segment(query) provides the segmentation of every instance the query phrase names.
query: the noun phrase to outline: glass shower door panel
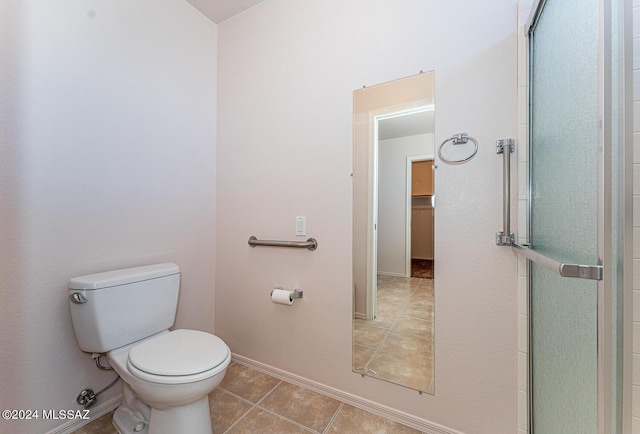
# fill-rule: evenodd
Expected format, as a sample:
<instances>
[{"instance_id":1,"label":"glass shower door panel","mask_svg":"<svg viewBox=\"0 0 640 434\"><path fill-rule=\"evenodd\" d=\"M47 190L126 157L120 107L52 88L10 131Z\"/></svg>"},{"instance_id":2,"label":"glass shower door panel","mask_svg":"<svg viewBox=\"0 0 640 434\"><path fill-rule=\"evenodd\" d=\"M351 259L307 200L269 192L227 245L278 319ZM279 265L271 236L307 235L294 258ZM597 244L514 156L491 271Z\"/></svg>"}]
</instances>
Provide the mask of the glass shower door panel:
<instances>
[{"instance_id":1,"label":"glass shower door panel","mask_svg":"<svg viewBox=\"0 0 640 434\"><path fill-rule=\"evenodd\" d=\"M598 0L547 0L531 38L531 202L530 243L535 250L559 261L580 264L598 264L597 230L598 178ZM533 263L530 270L531 334L532 424L535 433L589 434L597 432L597 385L597 283L593 281L561 277Z\"/></svg>"}]
</instances>

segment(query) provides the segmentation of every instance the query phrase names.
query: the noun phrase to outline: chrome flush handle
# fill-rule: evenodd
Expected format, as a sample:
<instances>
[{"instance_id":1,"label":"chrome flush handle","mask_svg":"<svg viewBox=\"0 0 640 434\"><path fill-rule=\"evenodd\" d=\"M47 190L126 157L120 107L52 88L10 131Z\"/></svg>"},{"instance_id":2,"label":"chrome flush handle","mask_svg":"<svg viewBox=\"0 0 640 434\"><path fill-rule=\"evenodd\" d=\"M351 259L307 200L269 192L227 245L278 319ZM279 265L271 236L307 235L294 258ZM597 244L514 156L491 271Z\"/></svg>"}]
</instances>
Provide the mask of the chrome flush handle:
<instances>
[{"instance_id":1,"label":"chrome flush handle","mask_svg":"<svg viewBox=\"0 0 640 434\"><path fill-rule=\"evenodd\" d=\"M82 293L76 292L73 293L69 295L69 300L74 303L77 304L83 304L87 302L87 299Z\"/></svg>"}]
</instances>

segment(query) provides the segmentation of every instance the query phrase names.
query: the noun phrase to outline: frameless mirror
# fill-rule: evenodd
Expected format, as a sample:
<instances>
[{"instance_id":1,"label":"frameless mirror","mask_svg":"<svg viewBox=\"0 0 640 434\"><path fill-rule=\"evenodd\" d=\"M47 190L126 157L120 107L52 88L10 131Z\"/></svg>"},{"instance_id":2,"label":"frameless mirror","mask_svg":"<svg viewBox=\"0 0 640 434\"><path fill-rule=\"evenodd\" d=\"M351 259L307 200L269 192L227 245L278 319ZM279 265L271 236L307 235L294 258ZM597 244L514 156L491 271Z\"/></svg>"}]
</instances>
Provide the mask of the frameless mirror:
<instances>
[{"instance_id":1,"label":"frameless mirror","mask_svg":"<svg viewBox=\"0 0 640 434\"><path fill-rule=\"evenodd\" d=\"M434 71L354 91L354 156L353 287L354 291L353 336L353 371L362 375L378 378L427 393L434 393L434 207L435 203L434 158Z\"/></svg>"}]
</instances>

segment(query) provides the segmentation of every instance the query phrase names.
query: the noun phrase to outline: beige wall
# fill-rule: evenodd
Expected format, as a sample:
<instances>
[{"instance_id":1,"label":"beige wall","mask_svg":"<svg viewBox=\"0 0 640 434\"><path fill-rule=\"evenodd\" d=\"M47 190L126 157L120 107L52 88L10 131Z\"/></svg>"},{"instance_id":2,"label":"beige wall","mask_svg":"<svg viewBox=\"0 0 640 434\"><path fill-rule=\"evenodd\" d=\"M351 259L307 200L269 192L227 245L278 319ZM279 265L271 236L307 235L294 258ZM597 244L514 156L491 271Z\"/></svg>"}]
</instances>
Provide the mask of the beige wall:
<instances>
[{"instance_id":1,"label":"beige wall","mask_svg":"<svg viewBox=\"0 0 640 434\"><path fill-rule=\"evenodd\" d=\"M115 374L98 370L90 356L79 350L70 320L67 285L68 278L89 273L171 260L181 266L183 275L177 325L213 331L215 239L216 27L185 1L67 0L48 2L29 0L0 0L0 240L0 409L77 410L75 398L86 386L98 391L109 383ZM39 434L69 425L64 420L0 421L1 433ZM98 414L102 406L120 394L119 386L102 394L92 412Z\"/></svg>"},{"instance_id":2,"label":"beige wall","mask_svg":"<svg viewBox=\"0 0 640 434\"><path fill-rule=\"evenodd\" d=\"M516 99L516 2L510 0L486 2L444 2L369 0L309 2L269 0L218 26L219 95L216 331L236 354L456 430L469 433L514 433L517 428L517 291L516 260L510 250L496 247L494 237L501 224L502 161L495 153L495 140L517 135ZM421 70L436 72L436 144L456 133L467 132L481 143L478 155L467 164L456 166L439 165L436 182L438 197L436 256L438 260L436 291L435 395L419 395L412 390L351 373L352 261L352 90L414 74ZM317 252L248 247L247 238L293 239L296 215L307 215L308 235L318 239ZM275 285L304 288L305 296L291 307L272 304L268 295ZM461 29L451 24L463 22Z\"/></svg>"}]
</instances>

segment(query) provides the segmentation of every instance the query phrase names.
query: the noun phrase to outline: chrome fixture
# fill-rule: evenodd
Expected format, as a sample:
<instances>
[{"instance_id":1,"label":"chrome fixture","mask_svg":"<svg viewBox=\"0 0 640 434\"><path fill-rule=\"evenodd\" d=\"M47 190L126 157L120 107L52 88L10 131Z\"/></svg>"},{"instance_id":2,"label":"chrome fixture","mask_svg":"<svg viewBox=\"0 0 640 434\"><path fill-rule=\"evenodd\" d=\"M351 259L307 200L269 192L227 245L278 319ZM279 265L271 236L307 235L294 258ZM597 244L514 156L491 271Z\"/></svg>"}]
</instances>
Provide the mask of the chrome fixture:
<instances>
[{"instance_id":1,"label":"chrome fixture","mask_svg":"<svg viewBox=\"0 0 640 434\"><path fill-rule=\"evenodd\" d=\"M87 298L81 293L79 292L75 292L69 295L69 300L77 304L83 304L87 302Z\"/></svg>"},{"instance_id":2,"label":"chrome fixture","mask_svg":"<svg viewBox=\"0 0 640 434\"><path fill-rule=\"evenodd\" d=\"M451 138L447 139L442 143L438 149L438 157L445 163L455 165L464 163L472 159L476 154L478 150L478 144L477 140L470 136L466 133L457 133L459 134L454 134ZM453 160L445 158L442 154L442 150L445 145L450 142L454 145L462 145L468 143L470 140L474 145L474 149L472 153L467 157L463 159L459 160Z\"/></svg>"},{"instance_id":3,"label":"chrome fixture","mask_svg":"<svg viewBox=\"0 0 640 434\"><path fill-rule=\"evenodd\" d=\"M498 140L496 144L496 154L503 154L503 230L496 233L496 244L500 246L506 246L514 244L515 240L515 235L510 229L510 157L515 149L515 139L511 138Z\"/></svg>"},{"instance_id":4,"label":"chrome fixture","mask_svg":"<svg viewBox=\"0 0 640 434\"><path fill-rule=\"evenodd\" d=\"M305 242L299 241L286 241L264 240L259 240L254 236L250 236L248 243L251 247L262 246L286 247L299 248L306 248L311 251L317 250L318 245L317 241L313 238L308 238Z\"/></svg>"},{"instance_id":5,"label":"chrome fixture","mask_svg":"<svg viewBox=\"0 0 640 434\"><path fill-rule=\"evenodd\" d=\"M296 288L292 294L291 292L290 299L292 301L296 299L302 299L303 297L303 290L298 288ZM271 291L270 295L272 295L274 290L284 290L284 288L279 286L277 286Z\"/></svg>"},{"instance_id":6,"label":"chrome fixture","mask_svg":"<svg viewBox=\"0 0 640 434\"><path fill-rule=\"evenodd\" d=\"M510 229L510 154L514 152L515 146L515 140L512 138L502 139L497 141L496 153L503 155L503 230L496 233L496 244L499 246L511 246L514 252L522 254L529 260L538 264L563 277L567 277L594 280L603 280L603 267L600 265L588 265L564 263L548 257L536 251L528 244L518 244L515 240L515 235Z\"/></svg>"},{"instance_id":7,"label":"chrome fixture","mask_svg":"<svg viewBox=\"0 0 640 434\"><path fill-rule=\"evenodd\" d=\"M86 409L90 407L94 404L97 399L97 396L92 389L83 389L77 397L76 402L81 405Z\"/></svg>"}]
</instances>

